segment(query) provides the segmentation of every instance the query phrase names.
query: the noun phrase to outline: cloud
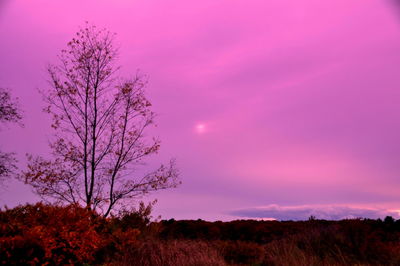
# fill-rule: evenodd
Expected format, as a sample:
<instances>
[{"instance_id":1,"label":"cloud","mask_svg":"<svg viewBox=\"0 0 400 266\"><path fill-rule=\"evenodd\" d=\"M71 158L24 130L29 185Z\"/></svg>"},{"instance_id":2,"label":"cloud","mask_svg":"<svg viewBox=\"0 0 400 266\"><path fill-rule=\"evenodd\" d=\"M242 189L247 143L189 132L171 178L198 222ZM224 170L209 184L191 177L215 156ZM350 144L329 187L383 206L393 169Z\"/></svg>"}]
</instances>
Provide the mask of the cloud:
<instances>
[{"instance_id":1,"label":"cloud","mask_svg":"<svg viewBox=\"0 0 400 266\"><path fill-rule=\"evenodd\" d=\"M314 216L318 219L335 220L339 220L349 218L370 218L372 219L383 218L387 216L391 216L395 218L399 218L399 212L381 208L371 208L355 207L339 205L311 205L289 206L282 206L273 204L268 206L240 209L229 212L230 215L237 216L241 218L254 219L271 219L271 218L279 220L307 220L310 216Z\"/></svg>"}]
</instances>

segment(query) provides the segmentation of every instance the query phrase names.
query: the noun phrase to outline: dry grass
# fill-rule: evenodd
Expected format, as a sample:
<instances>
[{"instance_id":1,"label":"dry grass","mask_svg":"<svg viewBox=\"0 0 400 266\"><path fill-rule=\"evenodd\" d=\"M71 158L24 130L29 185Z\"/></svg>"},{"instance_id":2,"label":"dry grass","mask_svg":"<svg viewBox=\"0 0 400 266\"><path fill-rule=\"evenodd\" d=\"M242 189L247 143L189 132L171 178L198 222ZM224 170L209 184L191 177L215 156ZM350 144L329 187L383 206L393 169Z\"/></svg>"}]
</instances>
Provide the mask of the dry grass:
<instances>
[{"instance_id":1,"label":"dry grass","mask_svg":"<svg viewBox=\"0 0 400 266\"><path fill-rule=\"evenodd\" d=\"M152 266L222 266L227 265L224 260L224 259L212 245L204 241L178 240L171 240L165 241L154 239L148 239L142 243L137 247L127 250L125 254L118 259L113 265Z\"/></svg>"},{"instance_id":2,"label":"dry grass","mask_svg":"<svg viewBox=\"0 0 400 266\"><path fill-rule=\"evenodd\" d=\"M112 265L153 266L221 266L225 265L236 266L248 265L257 266L343 266L351 265L356 266L383 265L398 265L398 258L393 258L383 263L364 263L358 260L349 254L343 254L342 250L338 247L333 245L328 248L323 245L320 246L321 250L316 249L314 241L320 241L317 236L311 234L307 236L303 235L298 235L284 239L276 240L264 245L259 245L249 242L231 241L178 240L160 240L156 238L151 238L140 243L139 246L133 247L118 258L114 259ZM302 245L300 249L299 245L300 241Z\"/></svg>"},{"instance_id":3,"label":"dry grass","mask_svg":"<svg viewBox=\"0 0 400 266\"><path fill-rule=\"evenodd\" d=\"M281 240L272 242L266 245L265 265L289 266L293 265L300 266L326 266L331 265L335 266L354 265L354 264L349 263L339 252L336 257L328 257L322 258L316 255L317 254L312 254L311 250L307 251L299 248L293 240Z\"/></svg>"}]
</instances>

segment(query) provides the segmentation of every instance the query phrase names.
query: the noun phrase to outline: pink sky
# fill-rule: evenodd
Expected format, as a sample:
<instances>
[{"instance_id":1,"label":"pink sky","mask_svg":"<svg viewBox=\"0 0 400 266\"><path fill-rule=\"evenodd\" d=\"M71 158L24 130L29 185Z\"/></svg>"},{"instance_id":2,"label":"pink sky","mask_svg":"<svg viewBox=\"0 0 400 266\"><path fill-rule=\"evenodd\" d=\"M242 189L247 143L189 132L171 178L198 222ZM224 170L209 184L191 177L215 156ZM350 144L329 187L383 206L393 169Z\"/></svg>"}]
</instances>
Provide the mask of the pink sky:
<instances>
[{"instance_id":1,"label":"pink sky","mask_svg":"<svg viewBox=\"0 0 400 266\"><path fill-rule=\"evenodd\" d=\"M41 112L42 102L36 88L47 87L45 65L57 61L57 55L85 20L117 33L123 75L133 74L138 69L149 76L148 94L158 115L158 126L153 132L162 139L162 151L148 166L176 156L184 184L177 189L160 192L148 197L160 199L154 214L167 218L233 219L239 217L261 218L265 217L302 218L303 214L317 213L326 218L326 210L332 211L332 218L362 215L373 217L388 214L395 216L400 206L400 79L399 71L400 52L400 11L393 0L245 0L216 0L194 1L170 0L98 0L38 1L0 0L0 86L11 89L19 98L24 111L25 128L2 127L0 148L5 151L16 151L23 167L25 153L46 154L50 130L48 117ZM0 196L0 204L13 205L37 200L28 187L12 181ZM305 212L292 212L301 209Z\"/></svg>"}]
</instances>

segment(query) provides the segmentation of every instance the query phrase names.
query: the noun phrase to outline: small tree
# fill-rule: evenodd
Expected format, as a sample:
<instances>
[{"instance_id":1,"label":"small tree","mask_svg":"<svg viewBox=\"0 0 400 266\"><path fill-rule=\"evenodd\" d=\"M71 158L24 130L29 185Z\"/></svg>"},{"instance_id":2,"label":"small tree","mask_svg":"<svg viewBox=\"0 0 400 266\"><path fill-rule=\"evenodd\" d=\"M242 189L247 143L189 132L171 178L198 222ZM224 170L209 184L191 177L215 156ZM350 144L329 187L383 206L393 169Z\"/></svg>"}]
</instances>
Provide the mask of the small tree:
<instances>
[{"instance_id":1,"label":"small tree","mask_svg":"<svg viewBox=\"0 0 400 266\"><path fill-rule=\"evenodd\" d=\"M154 113L150 110L151 105L144 93L146 82L143 77L137 74L131 79L118 78L116 74L119 68L115 64L118 53L113 45L114 35L105 29L99 30L94 26L86 25L86 27L78 31L75 36L61 53L60 64L48 66L51 88L42 92L48 105L44 110L52 116L52 126L56 131L54 139L50 144L54 159L48 160L41 157L28 156L29 161L28 168L22 175L26 183L30 184L38 194L44 198L50 197L58 201L83 205L90 209L101 212L106 216L118 205L152 191L174 187L179 184L177 171L172 159L168 165L162 165L157 169L139 177L136 168L144 158L157 152L160 147L159 139L147 139L144 134L146 129L154 123Z\"/></svg>"},{"instance_id":2,"label":"small tree","mask_svg":"<svg viewBox=\"0 0 400 266\"><path fill-rule=\"evenodd\" d=\"M0 123L15 123L19 122L22 118L21 112L18 105L18 101L12 98L10 93L7 89L0 88ZM16 169L16 164L17 160L15 158L14 153L6 153L0 151L0 181L2 181L6 178L12 175Z\"/></svg>"}]
</instances>

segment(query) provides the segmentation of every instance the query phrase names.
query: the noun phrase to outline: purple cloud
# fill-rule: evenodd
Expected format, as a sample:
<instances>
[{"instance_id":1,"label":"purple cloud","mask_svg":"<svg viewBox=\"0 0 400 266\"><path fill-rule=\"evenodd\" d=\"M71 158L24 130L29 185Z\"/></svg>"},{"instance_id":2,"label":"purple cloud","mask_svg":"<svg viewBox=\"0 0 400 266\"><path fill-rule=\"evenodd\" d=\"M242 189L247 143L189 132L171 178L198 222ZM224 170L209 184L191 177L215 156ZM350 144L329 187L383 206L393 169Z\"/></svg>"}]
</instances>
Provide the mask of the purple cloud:
<instances>
[{"instance_id":1,"label":"purple cloud","mask_svg":"<svg viewBox=\"0 0 400 266\"><path fill-rule=\"evenodd\" d=\"M311 205L289 206L274 205L235 210L228 213L234 216L258 219L294 220L307 220L311 215L318 219L335 220L358 218L370 218L372 219L383 218L387 216L391 216L395 218L399 218L399 212L397 211L384 209L343 206L337 205Z\"/></svg>"}]
</instances>

